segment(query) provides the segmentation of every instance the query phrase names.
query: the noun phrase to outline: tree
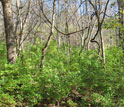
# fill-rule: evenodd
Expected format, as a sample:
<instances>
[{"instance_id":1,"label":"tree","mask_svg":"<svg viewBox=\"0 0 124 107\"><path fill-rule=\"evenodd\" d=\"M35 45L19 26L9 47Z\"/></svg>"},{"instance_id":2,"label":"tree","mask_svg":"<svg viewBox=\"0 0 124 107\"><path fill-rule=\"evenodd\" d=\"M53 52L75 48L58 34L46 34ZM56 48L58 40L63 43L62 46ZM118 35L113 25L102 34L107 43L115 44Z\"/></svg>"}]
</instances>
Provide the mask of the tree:
<instances>
[{"instance_id":1,"label":"tree","mask_svg":"<svg viewBox=\"0 0 124 107\"><path fill-rule=\"evenodd\" d=\"M8 63L15 63L16 61L16 52L15 41L15 37L13 31L13 25L14 25L12 13L11 6L11 0L0 0L2 4L3 10L4 23L5 31L6 39L7 53L7 57Z\"/></svg>"},{"instance_id":2,"label":"tree","mask_svg":"<svg viewBox=\"0 0 124 107\"><path fill-rule=\"evenodd\" d=\"M97 31L95 35L91 40L91 42L93 42L97 44L99 49L99 54L102 58L102 61L105 65L105 53L104 44L102 32L102 25L104 21L107 9L107 7L109 3L110 0L107 0L106 4L105 5L102 17L101 19L101 8L102 10L101 5L101 0L96 1L98 0L95 1L95 6L92 1L91 3L91 0L89 0L89 2L92 6L94 9L97 20L97 22L98 26ZM101 44L99 44L99 42L94 39L98 36L96 35L99 35L101 42Z\"/></svg>"},{"instance_id":3,"label":"tree","mask_svg":"<svg viewBox=\"0 0 124 107\"><path fill-rule=\"evenodd\" d=\"M118 36L119 36L120 41L122 41L122 47L124 50L124 41L123 32L121 31L121 27L123 27L124 21L124 13L123 15L124 9L124 1L122 0L117 0L118 6L119 20L120 25L119 30Z\"/></svg>"},{"instance_id":4,"label":"tree","mask_svg":"<svg viewBox=\"0 0 124 107\"><path fill-rule=\"evenodd\" d=\"M40 70L42 70L44 62L46 52L49 45L51 41L52 36L54 32L55 19L56 13L55 15L56 7L56 0L54 0L53 3L52 16L52 23L50 27L51 29L50 28L50 33L48 37L47 42L46 41L45 45L42 50L42 54L40 66ZM44 13L43 10L43 3L41 0L41 7L42 13ZM40 5L40 2L39 3Z\"/></svg>"}]
</instances>

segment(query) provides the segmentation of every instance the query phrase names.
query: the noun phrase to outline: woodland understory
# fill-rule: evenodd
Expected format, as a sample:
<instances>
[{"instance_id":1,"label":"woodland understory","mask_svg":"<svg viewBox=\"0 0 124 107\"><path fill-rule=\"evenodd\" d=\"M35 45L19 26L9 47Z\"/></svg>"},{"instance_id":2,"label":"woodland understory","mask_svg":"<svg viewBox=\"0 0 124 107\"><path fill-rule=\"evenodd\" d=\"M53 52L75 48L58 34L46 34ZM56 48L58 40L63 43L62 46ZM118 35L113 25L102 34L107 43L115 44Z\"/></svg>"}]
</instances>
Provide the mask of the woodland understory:
<instances>
[{"instance_id":1,"label":"woodland understory","mask_svg":"<svg viewBox=\"0 0 124 107\"><path fill-rule=\"evenodd\" d=\"M124 0L0 0L0 107L124 107Z\"/></svg>"}]
</instances>

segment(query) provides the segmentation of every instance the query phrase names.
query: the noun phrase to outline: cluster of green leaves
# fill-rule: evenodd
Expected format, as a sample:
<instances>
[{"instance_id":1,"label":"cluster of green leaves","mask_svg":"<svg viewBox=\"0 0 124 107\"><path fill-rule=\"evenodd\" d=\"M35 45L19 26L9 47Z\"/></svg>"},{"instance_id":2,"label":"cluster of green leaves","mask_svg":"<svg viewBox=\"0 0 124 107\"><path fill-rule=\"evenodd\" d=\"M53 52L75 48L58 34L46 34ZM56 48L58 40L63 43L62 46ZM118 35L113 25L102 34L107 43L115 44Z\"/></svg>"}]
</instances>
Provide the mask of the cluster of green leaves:
<instances>
[{"instance_id":1,"label":"cluster of green leaves","mask_svg":"<svg viewBox=\"0 0 124 107\"><path fill-rule=\"evenodd\" d=\"M50 45L46 54L45 62L44 63L43 69L40 73L39 67L41 56L41 45L39 44L32 46L27 46L28 48L23 52L21 54L20 58L17 59L17 63L12 65L7 64L6 57L6 49L5 44L0 44L0 53L1 57L0 64L0 106L30 106L39 105L45 103L50 104L58 102L65 103L70 106L76 107L79 106L84 107L90 105L99 106L111 106L111 107L116 105L120 107L124 105L124 95L123 97L124 89L124 74L123 57L123 53L121 49L114 47L106 50L106 64L104 67L101 63L99 59L96 51L84 51L79 57L79 49L72 47L72 51L70 55L68 55L68 52L64 50L63 46L58 50L57 44L53 40ZM72 90L74 90L82 96L78 101L76 95L73 95ZM67 101L64 100L67 99Z\"/></svg>"},{"instance_id":2,"label":"cluster of green leaves","mask_svg":"<svg viewBox=\"0 0 124 107\"><path fill-rule=\"evenodd\" d=\"M82 83L81 88L82 86L85 87L80 90L86 90L82 92L85 97L83 98L83 102L85 102L89 99L91 100L90 103L96 106L102 105L100 106L109 106L113 107L116 105L120 105L121 107L123 100L124 102L123 92L124 94L124 85L123 87L124 79L123 77L124 75L123 55L123 51L120 49L113 47L114 48L110 47L112 48L106 50L106 65L103 67L98 59L97 55L95 55L95 52L92 53L89 52L85 54L82 54L86 56L81 58L83 58L81 64L82 67L80 67L82 72L81 74L82 76L82 80L84 80L80 83ZM94 53L94 55L92 54ZM121 99L121 103L120 101Z\"/></svg>"}]
</instances>

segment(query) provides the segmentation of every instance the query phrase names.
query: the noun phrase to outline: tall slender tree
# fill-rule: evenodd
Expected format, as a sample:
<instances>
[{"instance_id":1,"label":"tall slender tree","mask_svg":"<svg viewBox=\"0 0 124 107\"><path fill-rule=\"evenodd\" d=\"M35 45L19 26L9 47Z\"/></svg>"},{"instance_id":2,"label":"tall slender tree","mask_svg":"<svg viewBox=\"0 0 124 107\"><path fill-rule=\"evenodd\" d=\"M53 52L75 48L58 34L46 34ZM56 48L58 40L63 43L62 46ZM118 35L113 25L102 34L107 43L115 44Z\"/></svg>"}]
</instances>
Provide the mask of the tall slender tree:
<instances>
[{"instance_id":1,"label":"tall slender tree","mask_svg":"<svg viewBox=\"0 0 124 107\"><path fill-rule=\"evenodd\" d=\"M12 13L11 4L11 0L0 0L2 4L3 10L4 23L5 31L6 39L7 53L7 57L8 63L15 63L16 61L16 52L15 41L15 37L13 31L13 25L14 25Z\"/></svg>"},{"instance_id":2,"label":"tall slender tree","mask_svg":"<svg viewBox=\"0 0 124 107\"><path fill-rule=\"evenodd\" d=\"M123 26L124 24L124 13L123 15L124 9L124 0L117 0L118 6L119 20L120 26L121 26L120 28L119 26L119 31L118 35L121 42L122 40L122 47L124 50L124 41L123 32L121 32L121 27Z\"/></svg>"}]
</instances>

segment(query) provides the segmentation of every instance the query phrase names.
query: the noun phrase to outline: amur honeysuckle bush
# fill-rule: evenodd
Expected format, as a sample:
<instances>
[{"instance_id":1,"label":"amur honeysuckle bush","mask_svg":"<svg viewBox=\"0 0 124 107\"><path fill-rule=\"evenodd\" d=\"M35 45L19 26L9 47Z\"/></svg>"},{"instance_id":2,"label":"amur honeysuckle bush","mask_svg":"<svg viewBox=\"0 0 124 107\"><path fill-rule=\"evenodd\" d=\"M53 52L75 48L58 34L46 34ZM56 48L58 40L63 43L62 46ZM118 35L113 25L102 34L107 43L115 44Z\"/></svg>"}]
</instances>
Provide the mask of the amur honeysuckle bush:
<instances>
[{"instance_id":1,"label":"amur honeysuckle bush","mask_svg":"<svg viewBox=\"0 0 124 107\"><path fill-rule=\"evenodd\" d=\"M44 106L48 104L56 104L59 102L61 106L64 104L67 106L78 107L78 106L83 107L90 106L113 107L117 106L121 107L124 106L124 77L123 52L120 48L112 47L106 50L106 64L103 66L99 60L98 55L96 51L86 51L85 49L79 57L79 53L80 49L73 47L72 48L70 56L65 52L63 47L58 48L56 42L52 41L47 51L43 69L42 71L39 70L39 66L41 55L41 47L40 43L35 46L31 46L27 45L27 49L21 52L21 57L17 59L17 63L12 65L7 63L6 58L6 49L5 44L1 43L0 46L0 106L4 107L11 106L36 106L34 105ZM68 59L72 56L68 63ZM72 92L75 91L78 95Z\"/></svg>"}]
</instances>

